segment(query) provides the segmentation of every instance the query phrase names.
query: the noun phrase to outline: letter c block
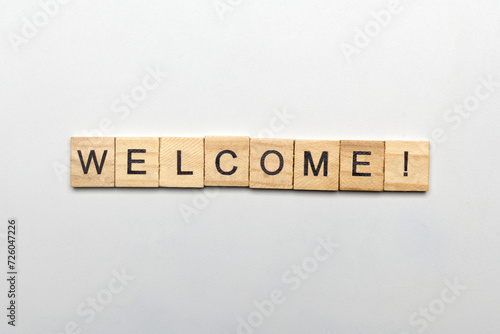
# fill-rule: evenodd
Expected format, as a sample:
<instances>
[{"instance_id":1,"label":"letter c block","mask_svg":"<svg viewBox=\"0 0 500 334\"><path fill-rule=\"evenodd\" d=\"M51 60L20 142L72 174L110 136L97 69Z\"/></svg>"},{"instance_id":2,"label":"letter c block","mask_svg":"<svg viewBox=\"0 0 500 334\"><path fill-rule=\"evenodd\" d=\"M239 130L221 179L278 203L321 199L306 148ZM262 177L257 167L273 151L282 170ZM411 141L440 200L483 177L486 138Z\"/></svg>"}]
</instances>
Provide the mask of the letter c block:
<instances>
[{"instance_id":1,"label":"letter c block","mask_svg":"<svg viewBox=\"0 0 500 334\"><path fill-rule=\"evenodd\" d=\"M248 187L249 183L249 137L217 136L207 136L205 139L205 186L219 186L242 187Z\"/></svg>"}]
</instances>

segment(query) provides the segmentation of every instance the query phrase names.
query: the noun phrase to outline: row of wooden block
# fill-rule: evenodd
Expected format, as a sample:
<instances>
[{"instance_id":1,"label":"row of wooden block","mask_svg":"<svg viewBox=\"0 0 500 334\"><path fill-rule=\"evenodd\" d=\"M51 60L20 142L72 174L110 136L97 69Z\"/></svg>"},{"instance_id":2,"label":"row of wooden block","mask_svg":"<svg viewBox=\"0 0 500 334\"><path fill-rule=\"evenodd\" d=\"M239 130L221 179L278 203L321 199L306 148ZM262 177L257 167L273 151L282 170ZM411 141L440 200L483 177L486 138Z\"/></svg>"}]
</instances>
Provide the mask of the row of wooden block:
<instances>
[{"instance_id":1,"label":"row of wooden block","mask_svg":"<svg viewBox=\"0 0 500 334\"><path fill-rule=\"evenodd\" d=\"M427 191L429 186L429 141L381 141L262 139L239 137L208 136L204 138L162 137L71 137L71 187L181 187L200 188L206 186L222 186L279 189L316 190L391 191Z\"/></svg>"}]
</instances>

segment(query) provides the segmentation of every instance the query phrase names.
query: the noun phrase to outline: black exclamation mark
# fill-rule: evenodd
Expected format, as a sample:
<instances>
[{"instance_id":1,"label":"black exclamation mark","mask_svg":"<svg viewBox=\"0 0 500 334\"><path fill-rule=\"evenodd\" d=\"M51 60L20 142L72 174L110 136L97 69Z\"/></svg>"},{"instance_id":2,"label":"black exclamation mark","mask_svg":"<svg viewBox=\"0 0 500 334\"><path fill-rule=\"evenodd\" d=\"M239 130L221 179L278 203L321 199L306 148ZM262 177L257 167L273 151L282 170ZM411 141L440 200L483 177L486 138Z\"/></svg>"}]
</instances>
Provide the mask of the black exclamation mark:
<instances>
[{"instance_id":1,"label":"black exclamation mark","mask_svg":"<svg viewBox=\"0 0 500 334\"><path fill-rule=\"evenodd\" d=\"M405 177L408 176L407 169L408 171L408 151L404 151L404 174L403 174Z\"/></svg>"}]
</instances>

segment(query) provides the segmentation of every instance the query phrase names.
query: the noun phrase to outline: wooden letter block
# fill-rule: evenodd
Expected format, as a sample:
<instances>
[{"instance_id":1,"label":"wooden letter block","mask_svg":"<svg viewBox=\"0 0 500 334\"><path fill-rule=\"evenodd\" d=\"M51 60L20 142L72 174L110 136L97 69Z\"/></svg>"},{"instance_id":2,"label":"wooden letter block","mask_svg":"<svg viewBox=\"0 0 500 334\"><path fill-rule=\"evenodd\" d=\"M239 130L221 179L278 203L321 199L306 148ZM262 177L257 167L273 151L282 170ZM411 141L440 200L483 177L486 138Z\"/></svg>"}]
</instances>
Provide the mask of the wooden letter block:
<instances>
[{"instance_id":1,"label":"wooden letter block","mask_svg":"<svg viewBox=\"0 0 500 334\"><path fill-rule=\"evenodd\" d=\"M160 144L160 187L172 187L195 188L200 188L204 187L204 138L162 137Z\"/></svg>"},{"instance_id":2,"label":"wooden letter block","mask_svg":"<svg viewBox=\"0 0 500 334\"><path fill-rule=\"evenodd\" d=\"M294 189L303 190L321 190L338 191L339 169L339 151L340 141L318 140L295 140L294 157Z\"/></svg>"},{"instance_id":3,"label":"wooden letter block","mask_svg":"<svg viewBox=\"0 0 500 334\"><path fill-rule=\"evenodd\" d=\"M385 172L384 191L428 191L429 187L429 141L385 141Z\"/></svg>"},{"instance_id":4,"label":"wooden letter block","mask_svg":"<svg viewBox=\"0 0 500 334\"><path fill-rule=\"evenodd\" d=\"M71 140L71 187L115 187L115 138L111 137L73 137Z\"/></svg>"},{"instance_id":5,"label":"wooden letter block","mask_svg":"<svg viewBox=\"0 0 500 334\"><path fill-rule=\"evenodd\" d=\"M340 165L340 190L367 191L383 191L384 187L384 141L363 141L341 140Z\"/></svg>"},{"instance_id":6,"label":"wooden letter block","mask_svg":"<svg viewBox=\"0 0 500 334\"><path fill-rule=\"evenodd\" d=\"M248 187L249 183L249 137L235 137L213 136L207 136L205 139L205 186L221 186L244 187Z\"/></svg>"},{"instance_id":7,"label":"wooden letter block","mask_svg":"<svg viewBox=\"0 0 500 334\"><path fill-rule=\"evenodd\" d=\"M116 140L116 187L158 187L159 178L158 174L159 166L159 138L139 137L118 137Z\"/></svg>"},{"instance_id":8,"label":"wooden letter block","mask_svg":"<svg viewBox=\"0 0 500 334\"><path fill-rule=\"evenodd\" d=\"M250 188L286 189L292 189L293 185L293 155L294 139L256 139L250 138Z\"/></svg>"}]
</instances>

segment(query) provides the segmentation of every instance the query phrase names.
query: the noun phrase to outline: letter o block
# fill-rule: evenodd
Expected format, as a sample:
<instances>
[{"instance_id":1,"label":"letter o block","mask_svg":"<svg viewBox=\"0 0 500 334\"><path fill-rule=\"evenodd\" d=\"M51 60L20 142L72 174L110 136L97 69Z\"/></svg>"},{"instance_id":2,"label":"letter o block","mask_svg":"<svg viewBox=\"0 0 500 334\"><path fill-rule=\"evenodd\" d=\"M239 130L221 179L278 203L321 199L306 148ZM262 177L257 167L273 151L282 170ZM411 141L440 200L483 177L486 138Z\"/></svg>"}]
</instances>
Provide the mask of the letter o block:
<instances>
[{"instance_id":1,"label":"letter o block","mask_svg":"<svg viewBox=\"0 0 500 334\"><path fill-rule=\"evenodd\" d=\"M285 189L293 189L293 159L294 139L250 139L250 188Z\"/></svg>"}]
</instances>

